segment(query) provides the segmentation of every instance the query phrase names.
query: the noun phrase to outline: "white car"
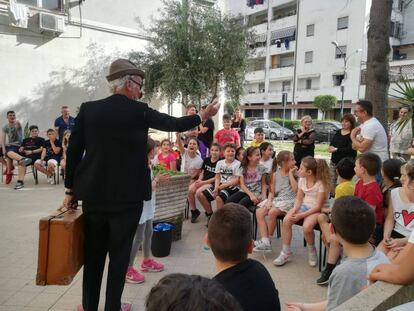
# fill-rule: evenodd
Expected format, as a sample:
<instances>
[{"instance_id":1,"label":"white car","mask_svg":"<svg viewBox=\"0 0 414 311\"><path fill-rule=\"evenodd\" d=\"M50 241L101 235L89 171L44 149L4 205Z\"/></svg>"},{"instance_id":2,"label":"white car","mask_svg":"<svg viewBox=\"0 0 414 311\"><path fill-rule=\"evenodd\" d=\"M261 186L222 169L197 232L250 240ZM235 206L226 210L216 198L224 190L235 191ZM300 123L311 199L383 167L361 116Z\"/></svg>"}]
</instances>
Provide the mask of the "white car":
<instances>
[{"instance_id":1,"label":"white car","mask_svg":"<svg viewBox=\"0 0 414 311\"><path fill-rule=\"evenodd\" d=\"M255 120L249 123L246 128L246 140L253 140L254 136L254 132L255 128L263 128L265 134L265 138L272 140L283 139L292 139L294 135L293 131L287 128L283 127L279 124L271 120L259 119L260 120Z\"/></svg>"}]
</instances>

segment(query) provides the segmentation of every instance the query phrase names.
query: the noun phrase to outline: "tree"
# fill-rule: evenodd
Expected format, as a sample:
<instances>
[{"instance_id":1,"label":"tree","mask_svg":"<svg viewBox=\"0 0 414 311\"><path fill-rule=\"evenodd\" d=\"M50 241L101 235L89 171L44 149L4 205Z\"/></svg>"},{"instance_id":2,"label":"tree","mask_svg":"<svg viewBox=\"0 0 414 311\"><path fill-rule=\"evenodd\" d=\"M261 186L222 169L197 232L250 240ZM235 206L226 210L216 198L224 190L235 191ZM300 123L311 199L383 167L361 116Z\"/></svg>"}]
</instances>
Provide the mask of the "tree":
<instances>
[{"instance_id":1,"label":"tree","mask_svg":"<svg viewBox=\"0 0 414 311\"><path fill-rule=\"evenodd\" d=\"M235 17L223 15L217 10L203 6L193 5L188 1L166 0L159 18L154 21L148 32L153 34L152 41L144 53L131 52L130 58L146 70L145 90L149 98L160 93L171 101L180 96L182 104L186 105L190 100L200 104L202 97L210 98L219 91L221 83L225 83L227 92L232 99L238 100L242 92L249 51L245 43L251 35L247 27Z\"/></svg>"},{"instance_id":2,"label":"tree","mask_svg":"<svg viewBox=\"0 0 414 311\"><path fill-rule=\"evenodd\" d=\"M320 109L323 113L323 119L325 119L326 115L326 113L330 110L334 108L337 102L337 98L335 96L331 95L319 95L314 98L314 106Z\"/></svg>"},{"instance_id":3,"label":"tree","mask_svg":"<svg viewBox=\"0 0 414 311\"><path fill-rule=\"evenodd\" d=\"M370 12L370 18L368 32L368 54L367 58L366 87L365 98L373 103L374 111L374 115L382 124L387 131L388 126L387 122L388 102L389 74L389 64L388 57L390 50L390 42L389 44L391 16L393 0L372 0Z\"/></svg>"},{"instance_id":4,"label":"tree","mask_svg":"<svg viewBox=\"0 0 414 311\"><path fill-rule=\"evenodd\" d=\"M409 108L409 112L405 116L399 123L398 126L399 130L402 131L404 127L408 125L409 120L412 120L411 124L412 126L412 132L414 136L414 86L411 85L407 77L403 77L400 81L396 83L396 88L393 90L400 95L395 96L400 104Z\"/></svg>"},{"instance_id":5,"label":"tree","mask_svg":"<svg viewBox=\"0 0 414 311\"><path fill-rule=\"evenodd\" d=\"M238 101L234 100L229 100L225 102L224 107L225 112L232 115L234 113L235 109L239 107L240 106Z\"/></svg>"}]
</instances>

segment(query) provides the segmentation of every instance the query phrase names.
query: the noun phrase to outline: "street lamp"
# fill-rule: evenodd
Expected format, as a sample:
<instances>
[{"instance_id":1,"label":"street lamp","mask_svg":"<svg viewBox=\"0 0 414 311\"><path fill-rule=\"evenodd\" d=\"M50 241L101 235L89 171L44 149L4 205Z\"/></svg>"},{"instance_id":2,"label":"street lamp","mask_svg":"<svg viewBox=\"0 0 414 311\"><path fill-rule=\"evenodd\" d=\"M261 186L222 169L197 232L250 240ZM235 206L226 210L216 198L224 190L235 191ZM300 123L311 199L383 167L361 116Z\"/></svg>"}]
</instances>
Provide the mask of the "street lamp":
<instances>
[{"instance_id":1,"label":"street lamp","mask_svg":"<svg viewBox=\"0 0 414 311\"><path fill-rule=\"evenodd\" d=\"M362 49L358 49L346 57L342 57L345 53L341 50L337 42L335 41L333 41L330 43L334 45L336 49L338 49L344 62L344 76L341 82L341 86L340 84L341 90L341 104L340 115L342 118L343 114L344 102L344 97L345 85L344 81L346 77L347 63L350 57L362 51Z\"/></svg>"}]
</instances>

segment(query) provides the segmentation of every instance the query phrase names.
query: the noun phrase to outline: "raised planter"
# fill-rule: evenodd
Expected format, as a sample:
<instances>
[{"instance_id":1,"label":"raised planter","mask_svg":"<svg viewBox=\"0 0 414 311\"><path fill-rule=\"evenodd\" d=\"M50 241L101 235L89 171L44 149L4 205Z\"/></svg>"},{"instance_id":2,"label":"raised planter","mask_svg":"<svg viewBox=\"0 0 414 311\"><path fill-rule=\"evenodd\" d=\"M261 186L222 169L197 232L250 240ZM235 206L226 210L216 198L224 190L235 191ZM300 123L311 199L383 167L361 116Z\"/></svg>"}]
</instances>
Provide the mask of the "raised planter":
<instances>
[{"instance_id":1,"label":"raised planter","mask_svg":"<svg viewBox=\"0 0 414 311\"><path fill-rule=\"evenodd\" d=\"M160 183L157 188L155 195L155 210L154 223L163 222L168 222L174 224L173 237L173 241L180 240L182 231L183 215L185 209L190 179L190 175L182 175L178 176L171 176L170 180L167 182Z\"/></svg>"}]
</instances>

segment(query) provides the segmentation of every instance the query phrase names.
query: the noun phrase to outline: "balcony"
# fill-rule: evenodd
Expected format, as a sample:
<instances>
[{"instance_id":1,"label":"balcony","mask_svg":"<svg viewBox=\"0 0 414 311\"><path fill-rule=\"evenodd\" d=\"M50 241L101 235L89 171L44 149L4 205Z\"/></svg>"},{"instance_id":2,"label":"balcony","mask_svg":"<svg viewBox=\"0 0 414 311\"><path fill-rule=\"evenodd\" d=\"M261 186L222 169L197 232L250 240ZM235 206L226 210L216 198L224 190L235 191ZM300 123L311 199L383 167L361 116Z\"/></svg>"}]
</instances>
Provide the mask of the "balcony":
<instances>
[{"instance_id":1,"label":"balcony","mask_svg":"<svg viewBox=\"0 0 414 311\"><path fill-rule=\"evenodd\" d=\"M251 59L257 58L261 58L266 56L266 47L258 47L251 50L249 57Z\"/></svg>"},{"instance_id":2,"label":"balcony","mask_svg":"<svg viewBox=\"0 0 414 311\"><path fill-rule=\"evenodd\" d=\"M291 66L275 68L271 68L269 72L269 79L270 81L281 80L293 77L294 70L294 66L292 64Z\"/></svg>"},{"instance_id":3,"label":"balcony","mask_svg":"<svg viewBox=\"0 0 414 311\"><path fill-rule=\"evenodd\" d=\"M270 91L268 95L268 102L271 103L282 103L282 96L283 92L282 91L278 91L274 90L276 91ZM287 90L289 91L286 91L288 95L287 100L289 103L292 99L292 95L293 95L291 90Z\"/></svg>"},{"instance_id":4,"label":"balcony","mask_svg":"<svg viewBox=\"0 0 414 311\"><path fill-rule=\"evenodd\" d=\"M288 16L272 20L271 25L271 30L277 30L285 28L296 27L296 23L297 17L296 15L291 15L293 16Z\"/></svg>"},{"instance_id":5,"label":"balcony","mask_svg":"<svg viewBox=\"0 0 414 311\"><path fill-rule=\"evenodd\" d=\"M259 82L264 81L265 77L265 70L263 69L264 70L259 70L248 72L245 76L245 80L248 82L255 82L253 81Z\"/></svg>"},{"instance_id":6,"label":"balcony","mask_svg":"<svg viewBox=\"0 0 414 311\"><path fill-rule=\"evenodd\" d=\"M271 0L271 3L270 3L272 7L278 7L288 4L296 4L297 1L295 0Z\"/></svg>"},{"instance_id":7,"label":"balcony","mask_svg":"<svg viewBox=\"0 0 414 311\"><path fill-rule=\"evenodd\" d=\"M266 93L262 92L252 92L248 93L243 96L242 97L241 101L244 103L264 103L266 98Z\"/></svg>"},{"instance_id":8,"label":"balcony","mask_svg":"<svg viewBox=\"0 0 414 311\"><path fill-rule=\"evenodd\" d=\"M288 46L287 48L283 41L280 46L278 48L276 44L270 46L270 53L271 55L280 54L291 52L294 52L296 47L296 41L290 41Z\"/></svg>"}]
</instances>

